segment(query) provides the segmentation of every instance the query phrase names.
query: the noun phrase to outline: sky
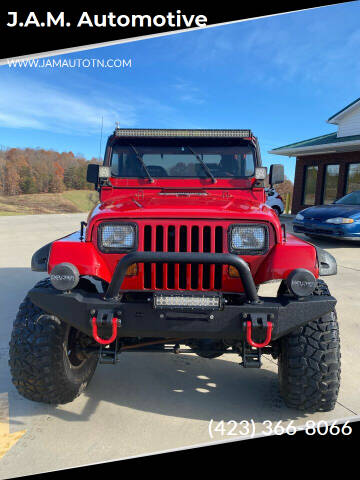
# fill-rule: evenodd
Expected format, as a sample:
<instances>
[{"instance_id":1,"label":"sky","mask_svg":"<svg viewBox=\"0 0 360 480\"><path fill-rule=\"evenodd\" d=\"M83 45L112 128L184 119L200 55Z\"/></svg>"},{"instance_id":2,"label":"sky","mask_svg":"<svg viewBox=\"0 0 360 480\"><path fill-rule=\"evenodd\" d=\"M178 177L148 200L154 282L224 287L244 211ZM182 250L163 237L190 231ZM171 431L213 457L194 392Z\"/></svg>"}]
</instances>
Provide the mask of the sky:
<instances>
[{"instance_id":1,"label":"sky","mask_svg":"<svg viewBox=\"0 0 360 480\"><path fill-rule=\"evenodd\" d=\"M74 152L89 159L103 154L107 136L111 134L117 120L121 127L156 128L250 128L259 139L264 165L283 162L287 176L293 180L295 159L268 154L269 149L334 131L336 127L325 122L330 116L360 96L360 1L192 31L52 57L57 60L94 59L131 59L131 67L117 68L38 68L0 67L0 147L40 148Z\"/></svg>"}]
</instances>

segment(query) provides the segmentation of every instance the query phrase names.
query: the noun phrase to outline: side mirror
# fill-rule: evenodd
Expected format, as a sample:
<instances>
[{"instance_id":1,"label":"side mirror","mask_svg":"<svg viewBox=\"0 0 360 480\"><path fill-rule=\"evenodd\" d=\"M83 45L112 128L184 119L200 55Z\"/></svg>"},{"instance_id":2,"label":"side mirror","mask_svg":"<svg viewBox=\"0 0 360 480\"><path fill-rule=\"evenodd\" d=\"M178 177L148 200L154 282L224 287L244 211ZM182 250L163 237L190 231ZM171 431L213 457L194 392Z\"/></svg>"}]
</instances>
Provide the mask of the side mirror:
<instances>
[{"instance_id":1,"label":"side mirror","mask_svg":"<svg viewBox=\"0 0 360 480\"><path fill-rule=\"evenodd\" d=\"M99 165L95 164L89 164L87 168L87 182L95 184L98 182Z\"/></svg>"},{"instance_id":2,"label":"side mirror","mask_svg":"<svg viewBox=\"0 0 360 480\"><path fill-rule=\"evenodd\" d=\"M284 170L284 166L281 164L272 164L270 168L269 179L269 183L271 186L277 184L283 183L285 179Z\"/></svg>"},{"instance_id":3,"label":"side mirror","mask_svg":"<svg viewBox=\"0 0 360 480\"><path fill-rule=\"evenodd\" d=\"M111 167L107 166L103 166L96 164L89 164L87 170L87 182L97 184L98 182L105 181L109 179L111 175Z\"/></svg>"}]
</instances>

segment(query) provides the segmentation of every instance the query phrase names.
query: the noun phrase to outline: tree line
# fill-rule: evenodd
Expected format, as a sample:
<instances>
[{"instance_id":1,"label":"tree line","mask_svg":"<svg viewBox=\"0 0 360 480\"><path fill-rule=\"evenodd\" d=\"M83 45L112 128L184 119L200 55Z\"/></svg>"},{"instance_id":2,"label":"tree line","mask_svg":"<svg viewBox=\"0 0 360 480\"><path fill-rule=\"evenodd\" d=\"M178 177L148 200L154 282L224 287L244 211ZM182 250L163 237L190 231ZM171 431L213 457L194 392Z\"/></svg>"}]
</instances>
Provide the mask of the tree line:
<instances>
[{"instance_id":1,"label":"tree line","mask_svg":"<svg viewBox=\"0 0 360 480\"><path fill-rule=\"evenodd\" d=\"M17 148L11 148L4 150L0 150L0 195L13 195L37 193L60 193L66 190L79 189L93 189L93 185L88 183L86 180L87 164L91 163L99 163L98 159L94 158L88 161L80 155L76 155L72 152L64 152L60 153L53 150L36 149L28 148L23 149ZM276 185L276 189L281 195L292 194L293 188L293 184L287 177L285 181L282 185ZM268 187L268 179L264 182Z\"/></svg>"},{"instance_id":2,"label":"tree line","mask_svg":"<svg viewBox=\"0 0 360 480\"><path fill-rule=\"evenodd\" d=\"M93 185L88 183L86 180L87 164L91 163L99 163L98 159L92 158L90 162L81 156L77 155L70 151L61 153L51 150L37 149L27 148L23 149L17 148L10 148L5 150L0 151L0 195L13 195L39 193L60 193L66 190L77 189L93 189Z\"/></svg>"}]
</instances>

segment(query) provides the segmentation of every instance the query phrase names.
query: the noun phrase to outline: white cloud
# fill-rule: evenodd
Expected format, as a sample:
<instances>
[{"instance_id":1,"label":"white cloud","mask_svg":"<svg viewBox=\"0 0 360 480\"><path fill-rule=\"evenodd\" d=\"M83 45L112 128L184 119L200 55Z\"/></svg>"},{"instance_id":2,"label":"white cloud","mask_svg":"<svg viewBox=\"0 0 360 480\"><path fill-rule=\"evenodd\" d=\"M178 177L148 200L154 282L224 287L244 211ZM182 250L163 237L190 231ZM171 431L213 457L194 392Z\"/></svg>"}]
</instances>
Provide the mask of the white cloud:
<instances>
[{"instance_id":1,"label":"white cloud","mask_svg":"<svg viewBox=\"0 0 360 480\"><path fill-rule=\"evenodd\" d=\"M20 117L16 114L8 113L4 112L0 112L0 124L9 128L25 128L42 129L42 123L34 119L28 118Z\"/></svg>"},{"instance_id":2,"label":"white cloud","mask_svg":"<svg viewBox=\"0 0 360 480\"><path fill-rule=\"evenodd\" d=\"M29 80L24 76L15 78L4 74L0 79L0 125L9 128L27 128L64 133L90 134L99 132L102 116L104 123L104 129L112 129L116 120L125 126L134 126L137 120L137 116L134 106L118 99L114 103L113 99L90 95L81 97L76 93L70 93L61 88L46 83Z\"/></svg>"},{"instance_id":3,"label":"white cloud","mask_svg":"<svg viewBox=\"0 0 360 480\"><path fill-rule=\"evenodd\" d=\"M181 101L196 104L201 104L205 103L203 92L191 82L181 79L180 79L175 83L174 88L176 92L177 99Z\"/></svg>"}]
</instances>

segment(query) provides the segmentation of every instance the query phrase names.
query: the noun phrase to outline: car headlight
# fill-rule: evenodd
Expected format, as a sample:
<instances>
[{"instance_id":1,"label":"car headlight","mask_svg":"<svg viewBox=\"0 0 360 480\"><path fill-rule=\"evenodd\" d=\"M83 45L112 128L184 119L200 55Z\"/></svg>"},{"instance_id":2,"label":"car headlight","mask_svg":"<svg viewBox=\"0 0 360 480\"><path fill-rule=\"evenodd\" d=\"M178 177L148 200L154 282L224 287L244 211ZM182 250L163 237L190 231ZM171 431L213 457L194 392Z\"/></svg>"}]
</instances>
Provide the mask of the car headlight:
<instances>
[{"instance_id":1,"label":"car headlight","mask_svg":"<svg viewBox=\"0 0 360 480\"><path fill-rule=\"evenodd\" d=\"M230 251L234 253L247 254L252 255L264 253L268 247L268 230L266 226L262 225L232 225L230 232Z\"/></svg>"},{"instance_id":2,"label":"car headlight","mask_svg":"<svg viewBox=\"0 0 360 480\"><path fill-rule=\"evenodd\" d=\"M128 224L112 223L103 223L99 226L98 233L98 245L101 251L113 253L130 251L136 248L137 236L137 229L135 224Z\"/></svg>"},{"instance_id":3,"label":"car headlight","mask_svg":"<svg viewBox=\"0 0 360 480\"><path fill-rule=\"evenodd\" d=\"M302 214L298 213L295 218L295 219L300 221L304 220L304 216Z\"/></svg>"},{"instance_id":4,"label":"car headlight","mask_svg":"<svg viewBox=\"0 0 360 480\"><path fill-rule=\"evenodd\" d=\"M335 224L350 224L354 222L354 219L350 218L336 217L334 218L330 218L326 220L326 223Z\"/></svg>"}]
</instances>

